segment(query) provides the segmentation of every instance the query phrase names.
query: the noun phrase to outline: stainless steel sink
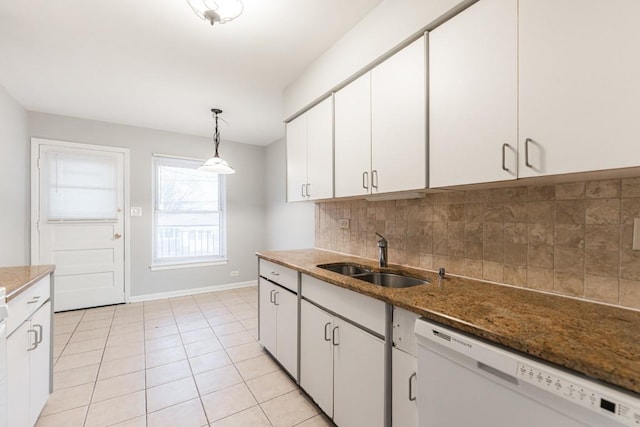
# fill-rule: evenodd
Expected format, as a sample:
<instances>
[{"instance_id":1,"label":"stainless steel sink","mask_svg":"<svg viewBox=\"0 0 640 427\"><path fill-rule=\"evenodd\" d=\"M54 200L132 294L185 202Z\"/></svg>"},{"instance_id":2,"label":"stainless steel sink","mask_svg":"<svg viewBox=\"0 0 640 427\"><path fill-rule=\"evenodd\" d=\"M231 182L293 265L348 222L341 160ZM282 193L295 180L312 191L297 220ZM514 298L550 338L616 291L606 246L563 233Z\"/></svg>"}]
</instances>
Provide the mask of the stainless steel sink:
<instances>
[{"instance_id":1,"label":"stainless steel sink","mask_svg":"<svg viewBox=\"0 0 640 427\"><path fill-rule=\"evenodd\" d=\"M371 270L352 264L344 263L337 263L333 264L318 265L318 267L324 269L337 273L344 275L351 276L367 273L371 273Z\"/></svg>"},{"instance_id":2,"label":"stainless steel sink","mask_svg":"<svg viewBox=\"0 0 640 427\"><path fill-rule=\"evenodd\" d=\"M420 279L391 273L375 272L360 274L352 277L380 286L392 288L402 288L415 286L429 283L428 281Z\"/></svg>"}]
</instances>

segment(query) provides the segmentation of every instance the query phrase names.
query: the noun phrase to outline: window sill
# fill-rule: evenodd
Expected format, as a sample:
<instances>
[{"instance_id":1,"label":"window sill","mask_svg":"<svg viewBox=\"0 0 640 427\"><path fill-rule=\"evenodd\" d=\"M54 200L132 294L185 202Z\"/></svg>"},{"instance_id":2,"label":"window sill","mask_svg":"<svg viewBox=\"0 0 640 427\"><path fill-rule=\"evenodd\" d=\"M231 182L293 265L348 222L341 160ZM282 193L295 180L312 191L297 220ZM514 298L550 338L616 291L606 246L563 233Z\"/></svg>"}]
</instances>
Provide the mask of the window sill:
<instances>
[{"instance_id":1,"label":"window sill","mask_svg":"<svg viewBox=\"0 0 640 427\"><path fill-rule=\"evenodd\" d=\"M158 271L179 269L190 268L196 268L203 267L216 266L228 264L229 260L223 259L225 260L221 260L202 262L187 263L165 264L158 264L149 266L150 271Z\"/></svg>"}]
</instances>

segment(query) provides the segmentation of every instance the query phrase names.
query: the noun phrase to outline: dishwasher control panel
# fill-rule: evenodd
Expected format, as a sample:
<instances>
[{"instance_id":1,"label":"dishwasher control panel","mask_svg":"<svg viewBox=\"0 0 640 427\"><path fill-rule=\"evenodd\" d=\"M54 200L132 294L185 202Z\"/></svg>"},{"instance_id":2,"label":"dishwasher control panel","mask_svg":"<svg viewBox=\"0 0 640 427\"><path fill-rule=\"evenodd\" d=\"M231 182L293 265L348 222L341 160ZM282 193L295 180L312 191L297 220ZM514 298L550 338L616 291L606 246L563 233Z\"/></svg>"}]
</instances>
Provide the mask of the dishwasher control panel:
<instances>
[{"instance_id":1,"label":"dishwasher control panel","mask_svg":"<svg viewBox=\"0 0 640 427\"><path fill-rule=\"evenodd\" d=\"M613 392L605 393L578 381L559 375L555 372L548 371L528 363L518 362L517 375L518 379L551 392L556 395L572 401L601 414L605 414L619 422L629 426L640 426L640 406L634 406L625 399L624 395Z\"/></svg>"}]
</instances>

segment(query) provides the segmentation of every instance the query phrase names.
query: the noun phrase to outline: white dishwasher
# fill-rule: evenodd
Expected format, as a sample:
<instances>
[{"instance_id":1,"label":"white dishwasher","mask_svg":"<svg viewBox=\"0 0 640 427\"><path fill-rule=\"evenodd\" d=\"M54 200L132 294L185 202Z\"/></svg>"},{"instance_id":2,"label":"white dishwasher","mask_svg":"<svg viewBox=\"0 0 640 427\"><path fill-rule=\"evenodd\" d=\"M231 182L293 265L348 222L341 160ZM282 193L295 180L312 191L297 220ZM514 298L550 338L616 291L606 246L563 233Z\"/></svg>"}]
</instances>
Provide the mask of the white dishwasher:
<instances>
[{"instance_id":1,"label":"white dishwasher","mask_svg":"<svg viewBox=\"0 0 640 427\"><path fill-rule=\"evenodd\" d=\"M418 348L418 403L419 423L421 427L576 427L640 426L640 396L622 392L561 369L487 343L462 333L419 318L415 326Z\"/></svg>"}]
</instances>

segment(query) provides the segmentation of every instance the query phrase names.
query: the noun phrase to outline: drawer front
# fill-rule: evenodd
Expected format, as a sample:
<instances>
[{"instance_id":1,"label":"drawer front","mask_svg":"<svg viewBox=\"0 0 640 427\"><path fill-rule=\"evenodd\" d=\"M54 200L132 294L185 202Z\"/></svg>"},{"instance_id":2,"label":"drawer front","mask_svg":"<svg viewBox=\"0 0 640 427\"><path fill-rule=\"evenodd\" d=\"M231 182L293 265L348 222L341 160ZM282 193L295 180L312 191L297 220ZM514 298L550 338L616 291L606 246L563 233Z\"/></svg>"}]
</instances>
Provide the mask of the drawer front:
<instances>
[{"instance_id":1,"label":"drawer front","mask_svg":"<svg viewBox=\"0 0 640 427\"><path fill-rule=\"evenodd\" d=\"M297 294L298 290L298 272L288 268L260 258L259 269L259 275L288 289Z\"/></svg>"},{"instance_id":2,"label":"drawer front","mask_svg":"<svg viewBox=\"0 0 640 427\"><path fill-rule=\"evenodd\" d=\"M303 274L302 277L302 296L306 299L312 301L321 306L340 315L349 320L381 335L384 336L385 332L385 304L381 301L331 284Z\"/></svg>"},{"instance_id":3,"label":"drawer front","mask_svg":"<svg viewBox=\"0 0 640 427\"><path fill-rule=\"evenodd\" d=\"M7 334L9 335L16 329L50 298L50 275L48 275L8 302L9 314L7 321Z\"/></svg>"}]
</instances>

